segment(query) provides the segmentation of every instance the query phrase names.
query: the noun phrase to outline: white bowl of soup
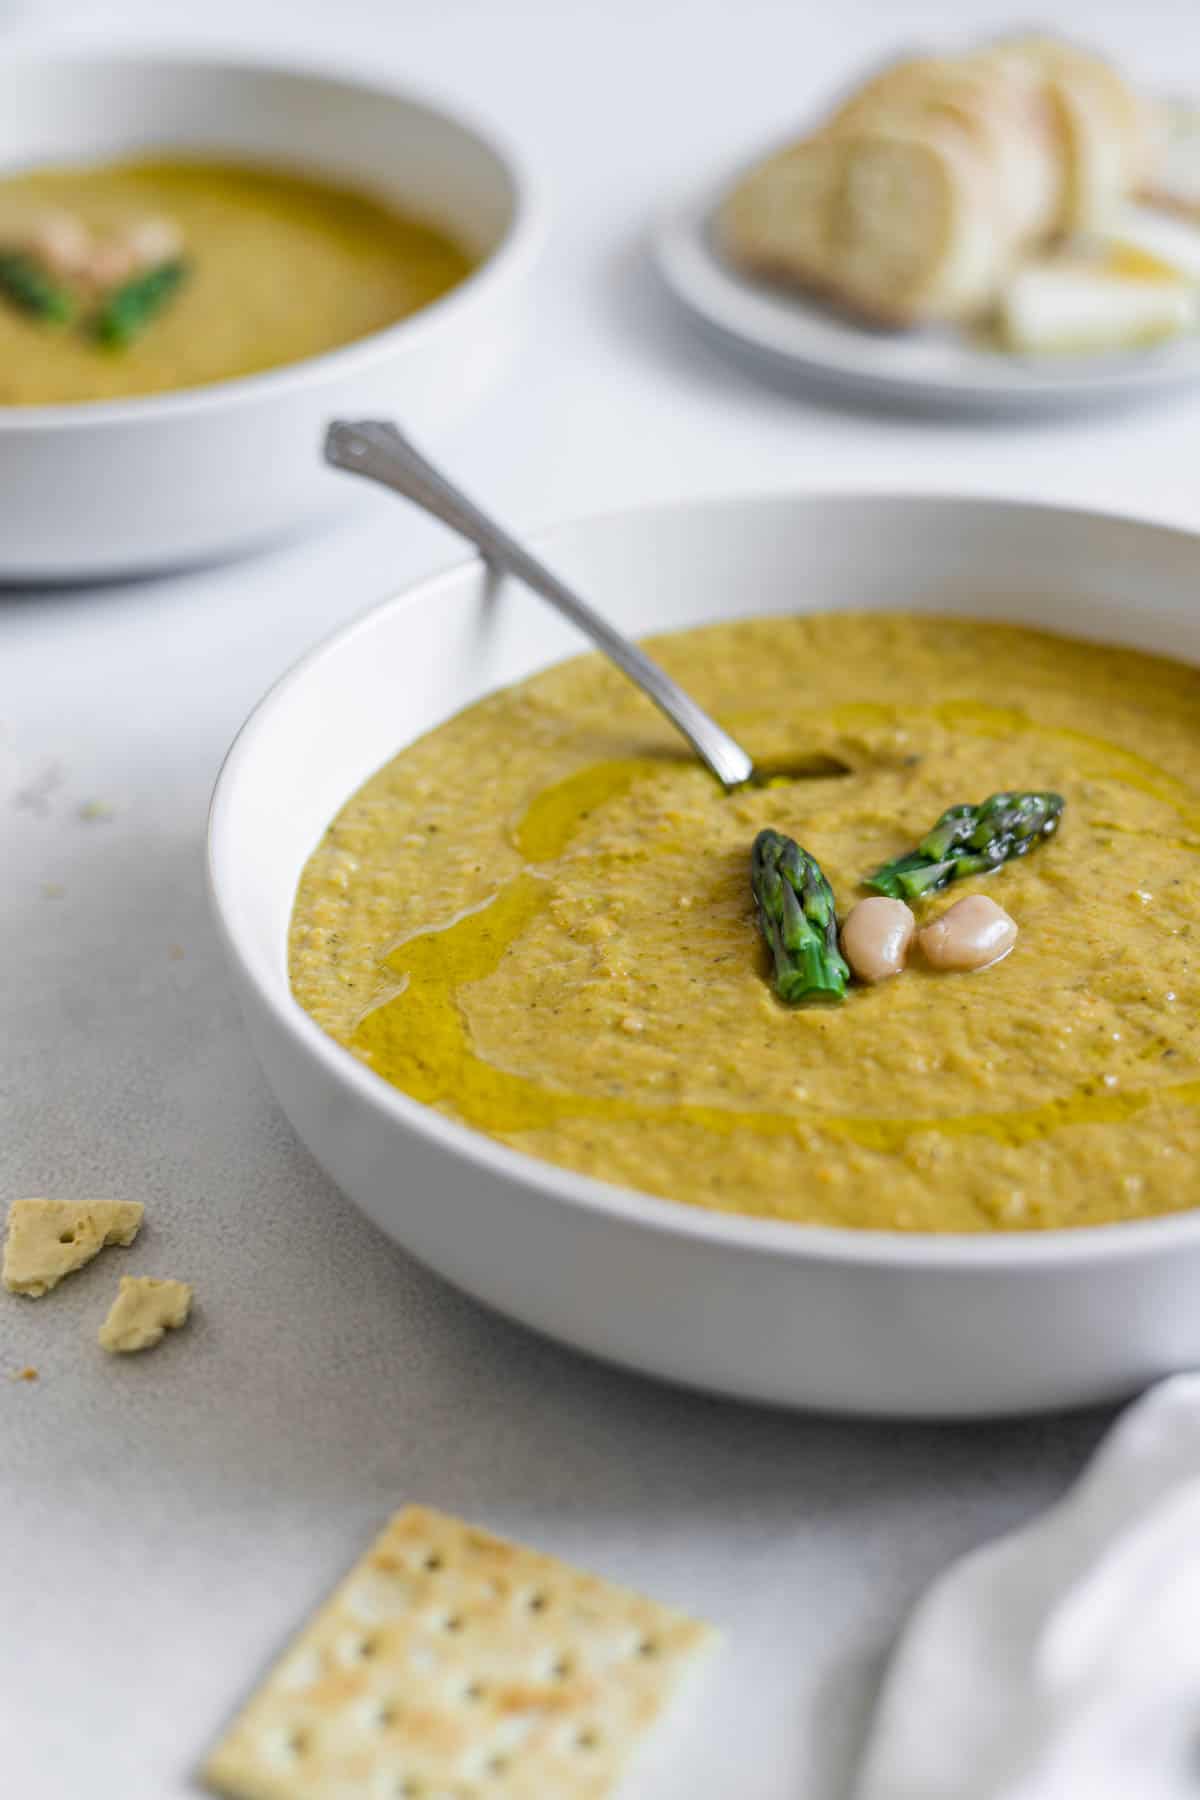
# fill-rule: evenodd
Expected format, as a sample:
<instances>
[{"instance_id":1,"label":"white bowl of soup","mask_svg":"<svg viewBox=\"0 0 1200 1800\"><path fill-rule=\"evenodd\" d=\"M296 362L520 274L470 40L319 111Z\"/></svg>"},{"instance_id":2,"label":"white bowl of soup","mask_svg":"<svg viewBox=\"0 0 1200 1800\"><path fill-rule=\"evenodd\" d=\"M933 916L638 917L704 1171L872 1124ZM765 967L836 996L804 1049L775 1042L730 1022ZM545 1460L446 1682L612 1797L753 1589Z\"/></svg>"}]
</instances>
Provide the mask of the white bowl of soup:
<instances>
[{"instance_id":1,"label":"white bowl of soup","mask_svg":"<svg viewBox=\"0 0 1200 1800\"><path fill-rule=\"evenodd\" d=\"M59 580L153 570L250 548L346 502L346 489L319 462L321 428L336 413L396 410L434 436L474 402L511 346L542 232L541 208L513 153L458 113L352 75L164 53L11 50L0 65L0 580Z\"/></svg>"},{"instance_id":2,"label":"white bowl of soup","mask_svg":"<svg viewBox=\"0 0 1200 1800\"><path fill-rule=\"evenodd\" d=\"M334 1181L391 1237L459 1287L551 1336L636 1370L757 1401L883 1414L962 1418L1100 1402L1199 1359L1200 961L1200 539L1167 528L1033 505L969 499L790 494L687 504L582 521L548 535L543 554L621 627L640 636L757 755L820 772L727 796L673 738L664 720L538 600L471 561L387 601L312 654L268 694L233 746L215 793L210 840L211 894L252 1039L283 1110ZM913 904L928 919L958 894L989 893L1019 925L1016 946L997 966L965 974L920 963L829 1008L786 1007L775 995L750 893L750 844L765 826L801 840L824 867L843 917L877 864L906 851L945 809L999 791L1057 790L1066 800L1059 831L1030 854Z\"/></svg>"}]
</instances>

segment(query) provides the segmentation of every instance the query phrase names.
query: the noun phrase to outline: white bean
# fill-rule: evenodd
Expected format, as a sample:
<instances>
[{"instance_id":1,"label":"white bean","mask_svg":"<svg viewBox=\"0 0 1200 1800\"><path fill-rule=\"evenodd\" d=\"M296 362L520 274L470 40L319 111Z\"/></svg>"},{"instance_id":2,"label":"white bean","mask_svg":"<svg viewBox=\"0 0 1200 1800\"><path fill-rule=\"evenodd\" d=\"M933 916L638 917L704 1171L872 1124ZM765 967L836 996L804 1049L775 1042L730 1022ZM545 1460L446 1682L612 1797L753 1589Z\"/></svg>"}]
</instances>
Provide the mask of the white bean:
<instances>
[{"instance_id":1,"label":"white bean","mask_svg":"<svg viewBox=\"0 0 1200 1800\"><path fill-rule=\"evenodd\" d=\"M990 966L1007 956L1016 941L1018 926L1004 909L987 895L975 894L958 901L920 932L918 942L927 960L936 968L951 970L979 970Z\"/></svg>"},{"instance_id":2,"label":"white bean","mask_svg":"<svg viewBox=\"0 0 1200 1800\"><path fill-rule=\"evenodd\" d=\"M859 902L851 910L843 924L841 938L843 952L858 980L865 983L875 983L899 973L904 969L915 928L915 917L904 901L876 895Z\"/></svg>"},{"instance_id":3,"label":"white bean","mask_svg":"<svg viewBox=\"0 0 1200 1800\"><path fill-rule=\"evenodd\" d=\"M177 259L183 251L183 240L181 230L171 218L152 216L138 221L123 234L123 240L141 269L148 270Z\"/></svg>"},{"instance_id":4,"label":"white bean","mask_svg":"<svg viewBox=\"0 0 1200 1800\"><path fill-rule=\"evenodd\" d=\"M84 271L89 264L93 248L91 233L85 223L74 214L62 210L44 213L34 221L28 237L28 252L53 276L60 279L69 278Z\"/></svg>"},{"instance_id":5,"label":"white bean","mask_svg":"<svg viewBox=\"0 0 1200 1800\"><path fill-rule=\"evenodd\" d=\"M137 272L138 266L134 253L122 238L113 238L96 245L90 256L87 269L88 279L95 288L101 291L121 286Z\"/></svg>"}]
</instances>

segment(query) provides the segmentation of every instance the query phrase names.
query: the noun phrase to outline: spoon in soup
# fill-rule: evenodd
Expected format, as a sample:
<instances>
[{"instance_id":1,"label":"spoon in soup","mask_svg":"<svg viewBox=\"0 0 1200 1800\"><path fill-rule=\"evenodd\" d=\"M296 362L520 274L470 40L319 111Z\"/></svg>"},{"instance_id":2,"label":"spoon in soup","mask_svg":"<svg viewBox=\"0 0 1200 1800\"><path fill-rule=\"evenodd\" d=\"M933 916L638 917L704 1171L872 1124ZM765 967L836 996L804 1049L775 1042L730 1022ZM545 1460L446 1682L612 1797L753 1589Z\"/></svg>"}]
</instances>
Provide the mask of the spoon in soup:
<instances>
[{"instance_id":1,"label":"spoon in soup","mask_svg":"<svg viewBox=\"0 0 1200 1800\"><path fill-rule=\"evenodd\" d=\"M517 577L552 605L586 635L629 677L679 730L726 791L770 781L849 774L849 766L839 758L822 754L761 766L642 649L615 629L572 589L479 508L418 451L394 425L385 421L334 421L326 432L325 457L332 466L388 486L473 542L491 568Z\"/></svg>"}]
</instances>

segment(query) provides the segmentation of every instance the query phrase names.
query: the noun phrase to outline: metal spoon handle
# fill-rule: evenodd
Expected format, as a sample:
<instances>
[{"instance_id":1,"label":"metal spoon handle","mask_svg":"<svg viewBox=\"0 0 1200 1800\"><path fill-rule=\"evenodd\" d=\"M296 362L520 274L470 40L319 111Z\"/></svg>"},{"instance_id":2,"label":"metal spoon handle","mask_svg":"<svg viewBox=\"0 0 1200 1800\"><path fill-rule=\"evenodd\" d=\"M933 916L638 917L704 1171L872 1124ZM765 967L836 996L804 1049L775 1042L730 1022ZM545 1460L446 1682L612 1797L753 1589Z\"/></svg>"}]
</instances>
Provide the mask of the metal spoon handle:
<instances>
[{"instance_id":1,"label":"metal spoon handle","mask_svg":"<svg viewBox=\"0 0 1200 1800\"><path fill-rule=\"evenodd\" d=\"M590 638L640 688L681 731L710 770L727 789L747 782L754 770L751 757L688 696L652 659L599 616L589 605L456 488L390 423L381 421L335 422L328 428L324 457L333 466L374 480L397 491L472 541L492 567L516 576L541 595Z\"/></svg>"}]
</instances>

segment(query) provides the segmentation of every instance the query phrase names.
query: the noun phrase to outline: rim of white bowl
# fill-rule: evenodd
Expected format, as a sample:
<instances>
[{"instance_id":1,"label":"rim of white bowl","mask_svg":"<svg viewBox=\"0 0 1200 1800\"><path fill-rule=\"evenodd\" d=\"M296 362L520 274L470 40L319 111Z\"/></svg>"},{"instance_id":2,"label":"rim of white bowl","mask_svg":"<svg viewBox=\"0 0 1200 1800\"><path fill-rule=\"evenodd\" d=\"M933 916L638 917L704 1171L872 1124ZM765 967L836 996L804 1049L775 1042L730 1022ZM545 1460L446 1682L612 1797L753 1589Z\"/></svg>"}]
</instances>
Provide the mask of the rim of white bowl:
<instances>
[{"instance_id":1,"label":"rim of white bowl","mask_svg":"<svg viewBox=\"0 0 1200 1800\"><path fill-rule=\"evenodd\" d=\"M539 255L547 233L548 207L544 183L501 130L468 107L409 85L366 76L349 61L329 62L298 53L285 59L251 48L226 51L149 41L105 47L90 41L17 40L5 49L5 64L184 68L212 74L271 75L318 81L410 107L449 123L474 140L503 172L512 190L512 213L501 239L465 277L443 295L396 322L333 349L252 374L176 390L109 401L0 406L0 435L31 430L53 432L154 422L245 405L302 387L319 387L366 367L396 349L414 347L462 314L487 303L494 292L518 278Z\"/></svg>"},{"instance_id":2,"label":"rim of white bowl","mask_svg":"<svg viewBox=\"0 0 1200 1800\"><path fill-rule=\"evenodd\" d=\"M1200 1240L1200 1207L1149 1219L1099 1225L985 1233L913 1233L789 1222L705 1208L603 1181L511 1148L416 1101L375 1073L320 1028L264 959L243 946L224 902L218 865L240 768L253 756L257 738L270 728L275 704L331 652L374 625L379 616L430 601L484 563L477 555L456 559L360 613L311 648L270 686L239 729L218 770L209 812L205 866L211 905L226 951L279 1024L322 1064L332 1080L454 1157L587 1212L615 1217L658 1235L695 1239L768 1258L930 1270L1038 1272L1164 1254ZM862 490L813 486L666 500L576 515L529 535L532 548L551 551L557 537L610 520L710 507L771 505L800 498L840 499L858 504L911 503L1053 514L1083 524L1116 524L1171 536L1200 555L1200 533L1124 512L1068 506L1015 496L879 488Z\"/></svg>"}]
</instances>

